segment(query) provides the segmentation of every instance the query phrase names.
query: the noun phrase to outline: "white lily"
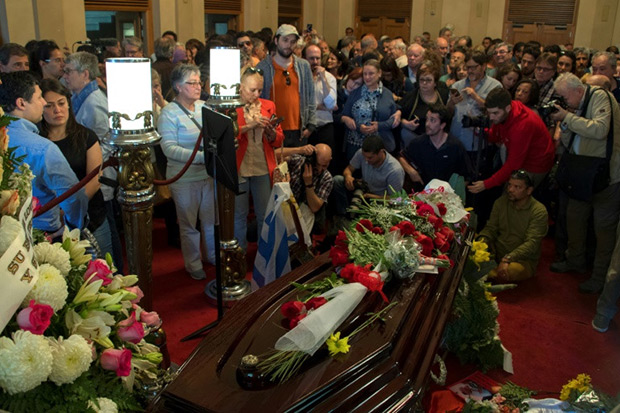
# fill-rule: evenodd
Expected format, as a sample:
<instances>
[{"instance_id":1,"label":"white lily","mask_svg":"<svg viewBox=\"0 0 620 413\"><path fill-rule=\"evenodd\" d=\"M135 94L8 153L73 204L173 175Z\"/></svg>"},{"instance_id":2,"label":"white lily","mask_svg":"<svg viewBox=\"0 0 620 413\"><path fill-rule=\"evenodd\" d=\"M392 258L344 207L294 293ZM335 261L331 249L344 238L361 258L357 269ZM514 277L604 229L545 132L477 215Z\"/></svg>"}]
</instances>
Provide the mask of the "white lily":
<instances>
[{"instance_id":1,"label":"white lily","mask_svg":"<svg viewBox=\"0 0 620 413\"><path fill-rule=\"evenodd\" d=\"M98 280L91 283L88 280L83 283L75 297L73 301L74 304L79 304L85 302L92 302L96 300L99 294L99 290L103 284L103 280Z\"/></svg>"}]
</instances>

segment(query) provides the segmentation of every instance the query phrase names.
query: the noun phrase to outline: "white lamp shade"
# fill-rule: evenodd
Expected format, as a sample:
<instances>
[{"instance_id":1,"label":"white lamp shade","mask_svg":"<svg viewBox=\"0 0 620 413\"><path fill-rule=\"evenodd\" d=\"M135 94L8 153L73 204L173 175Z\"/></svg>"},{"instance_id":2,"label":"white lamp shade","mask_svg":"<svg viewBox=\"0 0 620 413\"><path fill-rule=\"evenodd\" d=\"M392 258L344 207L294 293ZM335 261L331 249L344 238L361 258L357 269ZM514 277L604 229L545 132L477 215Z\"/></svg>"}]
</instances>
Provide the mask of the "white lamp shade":
<instances>
[{"instance_id":1,"label":"white lamp shade","mask_svg":"<svg viewBox=\"0 0 620 413\"><path fill-rule=\"evenodd\" d=\"M147 111L152 111L152 105L151 67L149 59L143 58L115 58L111 59L106 59L106 68L108 103L108 113L116 112L127 115L132 120L120 119L121 123L121 130L125 131L140 130L145 130L144 116L134 120L137 114ZM110 127L113 128L112 121L110 117Z\"/></svg>"},{"instance_id":2,"label":"white lamp shade","mask_svg":"<svg viewBox=\"0 0 620 413\"><path fill-rule=\"evenodd\" d=\"M240 82L240 50L233 48L215 48L210 50L210 79L211 93L215 97L233 97L238 96L237 90L237 86ZM215 95L214 88L215 83L220 85L219 95Z\"/></svg>"}]
</instances>

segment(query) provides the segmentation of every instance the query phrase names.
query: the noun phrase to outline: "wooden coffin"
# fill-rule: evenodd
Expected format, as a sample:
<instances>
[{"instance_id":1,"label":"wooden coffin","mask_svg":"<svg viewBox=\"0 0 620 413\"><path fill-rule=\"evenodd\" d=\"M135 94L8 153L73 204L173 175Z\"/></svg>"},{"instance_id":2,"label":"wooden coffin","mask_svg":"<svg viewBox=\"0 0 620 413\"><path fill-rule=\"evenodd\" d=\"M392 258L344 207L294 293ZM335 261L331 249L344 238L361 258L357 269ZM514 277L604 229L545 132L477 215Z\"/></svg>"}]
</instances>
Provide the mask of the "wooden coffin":
<instances>
[{"instance_id":1,"label":"wooden coffin","mask_svg":"<svg viewBox=\"0 0 620 413\"><path fill-rule=\"evenodd\" d=\"M439 275L417 274L411 281L392 280L383 288L389 300L399 302L387 315L385 323L377 322L352 338L350 351L343 360L333 360L326 351L319 350L290 381L258 390L244 390L237 381L236 374L241 359L245 354L263 355L286 330L281 325L280 307L282 303L294 299L297 293L290 285L291 281L306 282L329 275L332 270L327 253L318 257L247 297L226 313L221 323L207 335L183 365L177 378L170 383L151 407L151 411L180 412L274 412L293 411L378 412L406 410L419 401L429 377L429 373L458 287L469 247L465 244L452 250L451 257L456 264L453 268ZM367 296L339 329L345 335L364 321L366 313L380 310L385 304L377 293Z\"/></svg>"}]
</instances>

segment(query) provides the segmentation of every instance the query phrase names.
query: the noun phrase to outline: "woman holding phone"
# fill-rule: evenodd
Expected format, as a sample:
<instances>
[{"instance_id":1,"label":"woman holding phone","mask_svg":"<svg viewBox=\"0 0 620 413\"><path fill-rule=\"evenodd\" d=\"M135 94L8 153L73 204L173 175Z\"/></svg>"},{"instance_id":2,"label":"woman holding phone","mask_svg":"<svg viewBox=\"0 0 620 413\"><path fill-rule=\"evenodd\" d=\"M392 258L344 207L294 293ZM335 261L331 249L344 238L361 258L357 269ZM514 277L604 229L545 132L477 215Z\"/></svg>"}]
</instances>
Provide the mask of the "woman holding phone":
<instances>
[{"instance_id":1,"label":"woman holding phone","mask_svg":"<svg viewBox=\"0 0 620 413\"><path fill-rule=\"evenodd\" d=\"M240 93L244 106L237 109L239 132L238 140L239 146L236 152L236 158L239 181L239 190L245 193L236 196L235 209L235 236L244 250L247 246L247 219L249 211L249 193L252 194L258 234L260 234L271 190L273 173L276 166L276 159L274 148L281 147L284 137L280 124L281 118L276 118L276 111L275 104L271 101L258 98L263 90L263 77L262 70L251 67L244 71L241 78Z\"/></svg>"}]
</instances>

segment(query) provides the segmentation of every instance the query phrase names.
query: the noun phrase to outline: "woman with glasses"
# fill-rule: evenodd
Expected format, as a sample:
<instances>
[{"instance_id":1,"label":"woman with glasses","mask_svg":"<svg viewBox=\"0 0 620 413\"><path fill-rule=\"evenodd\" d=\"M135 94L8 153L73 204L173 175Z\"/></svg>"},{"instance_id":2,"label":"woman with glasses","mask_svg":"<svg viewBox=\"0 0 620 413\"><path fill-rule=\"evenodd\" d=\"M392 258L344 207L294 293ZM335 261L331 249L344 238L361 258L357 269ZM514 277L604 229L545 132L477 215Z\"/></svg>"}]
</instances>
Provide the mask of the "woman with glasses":
<instances>
[{"instance_id":1,"label":"woman with glasses","mask_svg":"<svg viewBox=\"0 0 620 413\"><path fill-rule=\"evenodd\" d=\"M396 143L393 131L400 123L401 112L395 104L391 91L383 87L381 80L381 71L379 62L373 58L363 63L362 69L363 85L351 92L343 111L342 121L348 129L345 139L345 150L347 161L351 160L356 151L361 148L363 140L370 135L380 135L387 151L393 153L396 149Z\"/></svg>"},{"instance_id":2,"label":"woman with glasses","mask_svg":"<svg viewBox=\"0 0 620 413\"><path fill-rule=\"evenodd\" d=\"M425 134L426 132L426 117L430 106L437 103L444 105L448 102L449 90L443 82L439 82L439 69L434 65L429 62L424 62L418 71L418 80L413 91L406 94L400 102L401 110L404 115L401 121L401 148L406 148L412 140Z\"/></svg>"},{"instance_id":3,"label":"woman with glasses","mask_svg":"<svg viewBox=\"0 0 620 413\"><path fill-rule=\"evenodd\" d=\"M91 130L79 124L76 120L71 109L71 92L56 79L45 79L40 83L42 95L46 102L41 123L41 135L49 139L57 145L67 160L78 179L82 179L95 168L99 168L102 163L102 151L96 134ZM112 254L112 242L110 228L106 215L106 207L97 175L85 185L85 191L89 200L88 207L89 222L87 228L96 239L102 259L108 253Z\"/></svg>"},{"instance_id":4,"label":"woman with glasses","mask_svg":"<svg viewBox=\"0 0 620 413\"><path fill-rule=\"evenodd\" d=\"M215 264L214 223L214 204L213 181L208 175L205 166L205 159L202 143L192 163L180 179L169 185L176 208L179 224L182 251L186 270L192 278L198 280L206 278L201 258L206 258L210 263ZM161 110L158 122L158 130L162 137L161 144L162 151L167 158L166 179L176 176L189 159L198 139L202 126L202 108L206 102L200 100L201 89L200 72L197 66L188 64L179 64L173 70L170 77L171 87L177 96ZM206 243L206 257L201 257L201 231ZM195 227L200 218L200 231Z\"/></svg>"},{"instance_id":5,"label":"woman with glasses","mask_svg":"<svg viewBox=\"0 0 620 413\"><path fill-rule=\"evenodd\" d=\"M262 70L250 67L242 74L241 81L240 93L244 106L237 109L239 132L238 140L239 146L236 152L236 160L239 179L239 190L245 193L236 196L235 209L235 236L243 249L247 248L247 219L249 211L249 192L252 196L258 234L260 234L271 191L273 172L277 164L274 149L281 146L284 139L284 135L275 115L276 111L275 104L271 101L259 98L263 88L263 75Z\"/></svg>"}]
</instances>

